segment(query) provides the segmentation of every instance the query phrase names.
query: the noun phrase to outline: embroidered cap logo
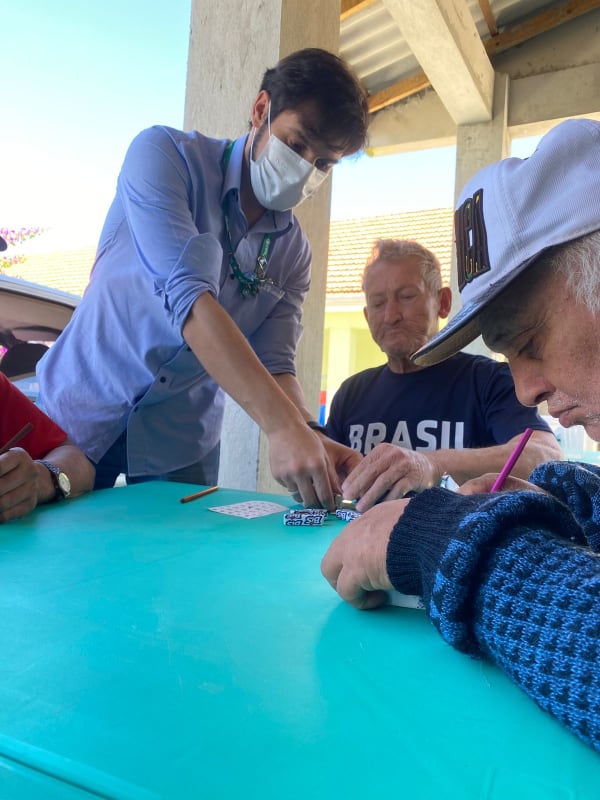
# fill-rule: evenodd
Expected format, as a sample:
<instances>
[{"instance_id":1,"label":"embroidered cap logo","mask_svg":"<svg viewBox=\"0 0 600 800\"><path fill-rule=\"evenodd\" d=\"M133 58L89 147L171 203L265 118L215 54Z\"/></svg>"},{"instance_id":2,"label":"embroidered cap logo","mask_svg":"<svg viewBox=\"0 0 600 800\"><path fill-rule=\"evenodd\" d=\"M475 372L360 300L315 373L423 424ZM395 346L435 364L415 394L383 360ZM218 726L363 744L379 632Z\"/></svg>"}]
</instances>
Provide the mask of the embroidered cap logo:
<instances>
[{"instance_id":1,"label":"embroidered cap logo","mask_svg":"<svg viewBox=\"0 0 600 800\"><path fill-rule=\"evenodd\" d=\"M465 285L491 269L488 248L487 235L483 213L483 190L478 190L471 198L467 198L461 206L455 211L455 227L457 260L458 282L460 291L462 291Z\"/></svg>"}]
</instances>

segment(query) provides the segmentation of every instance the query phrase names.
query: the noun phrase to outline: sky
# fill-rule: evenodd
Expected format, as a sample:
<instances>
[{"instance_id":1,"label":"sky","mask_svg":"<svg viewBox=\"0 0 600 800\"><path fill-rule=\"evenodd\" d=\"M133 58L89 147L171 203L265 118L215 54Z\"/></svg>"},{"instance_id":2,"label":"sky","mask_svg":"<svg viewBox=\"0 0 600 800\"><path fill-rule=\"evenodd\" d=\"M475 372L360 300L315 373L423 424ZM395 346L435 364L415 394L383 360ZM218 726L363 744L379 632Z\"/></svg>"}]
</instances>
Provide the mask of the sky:
<instances>
[{"instance_id":1,"label":"sky","mask_svg":"<svg viewBox=\"0 0 600 800\"><path fill-rule=\"evenodd\" d=\"M2 125L0 131L0 227L41 226L50 230L39 240L66 237L72 245L95 244L105 214L113 196L117 174L129 142L142 129L158 122L180 128L183 123L190 9L190 0L51 0L0 0L3 33L0 54Z\"/></svg>"},{"instance_id":2,"label":"sky","mask_svg":"<svg viewBox=\"0 0 600 800\"><path fill-rule=\"evenodd\" d=\"M141 130L155 123L183 127L189 23L191 0L107 0L87 2L80 0L0 0L3 39L0 57L2 124L0 131L0 228L42 227L46 232L19 250L49 250L94 246L114 193L116 180L128 143ZM332 181L332 218L339 219L453 205L454 147L446 148L382 157L361 156L348 158L334 169Z\"/></svg>"}]
</instances>

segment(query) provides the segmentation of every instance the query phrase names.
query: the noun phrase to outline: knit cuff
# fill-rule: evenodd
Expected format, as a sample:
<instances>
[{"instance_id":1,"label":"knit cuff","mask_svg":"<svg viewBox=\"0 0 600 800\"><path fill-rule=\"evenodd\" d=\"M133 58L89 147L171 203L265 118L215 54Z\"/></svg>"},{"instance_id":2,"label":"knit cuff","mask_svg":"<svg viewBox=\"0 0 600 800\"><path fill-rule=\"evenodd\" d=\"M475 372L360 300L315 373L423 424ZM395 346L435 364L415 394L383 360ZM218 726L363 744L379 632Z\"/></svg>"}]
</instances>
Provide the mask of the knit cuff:
<instances>
[{"instance_id":1,"label":"knit cuff","mask_svg":"<svg viewBox=\"0 0 600 800\"><path fill-rule=\"evenodd\" d=\"M389 578L396 589L402 593L423 595L426 587L430 587L436 570L452 536L465 515L481 506L481 495L464 496L439 488L432 488L416 495L407 506L403 514L393 529L388 543L386 564Z\"/></svg>"}]
</instances>

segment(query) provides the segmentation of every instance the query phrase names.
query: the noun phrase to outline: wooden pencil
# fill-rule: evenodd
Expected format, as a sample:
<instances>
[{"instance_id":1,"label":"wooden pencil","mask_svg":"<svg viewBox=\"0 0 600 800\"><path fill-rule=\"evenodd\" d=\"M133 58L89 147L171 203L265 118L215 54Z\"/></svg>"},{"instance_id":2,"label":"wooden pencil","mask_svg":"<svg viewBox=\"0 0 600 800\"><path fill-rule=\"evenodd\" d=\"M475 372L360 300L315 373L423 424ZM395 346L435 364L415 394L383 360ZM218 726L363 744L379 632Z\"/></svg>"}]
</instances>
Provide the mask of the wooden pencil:
<instances>
[{"instance_id":1,"label":"wooden pencil","mask_svg":"<svg viewBox=\"0 0 600 800\"><path fill-rule=\"evenodd\" d=\"M0 449L0 455L4 454L10 450L13 447L33 429L33 424L29 422L21 429L10 439Z\"/></svg>"},{"instance_id":2,"label":"wooden pencil","mask_svg":"<svg viewBox=\"0 0 600 800\"><path fill-rule=\"evenodd\" d=\"M189 495L185 496L180 499L180 503L186 503L197 499L217 491L218 486L215 486L208 488Z\"/></svg>"}]
</instances>

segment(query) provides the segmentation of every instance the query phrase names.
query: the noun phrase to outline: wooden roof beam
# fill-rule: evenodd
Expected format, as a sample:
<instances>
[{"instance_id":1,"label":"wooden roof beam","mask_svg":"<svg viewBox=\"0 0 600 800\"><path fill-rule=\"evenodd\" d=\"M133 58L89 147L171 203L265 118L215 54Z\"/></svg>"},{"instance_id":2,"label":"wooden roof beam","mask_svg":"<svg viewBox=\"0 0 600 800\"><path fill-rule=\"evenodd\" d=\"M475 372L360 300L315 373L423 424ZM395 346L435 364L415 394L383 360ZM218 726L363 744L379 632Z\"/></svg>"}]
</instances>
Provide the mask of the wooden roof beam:
<instances>
[{"instance_id":1,"label":"wooden roof beam","mask_svg":"<svg viewBox=\"0 0 600 800\"><path fill-rule=\"evenodd\" d=\"M430 81L443 104L457 125L469 123L489 121L492 115L494 80L494 71L477 30L466 0L421 0L417 3L412 0L381 0L400 30L404 39Z\"/></svg>"},{"instance_id":2,"label":"wooden roof beam","mask_svg":"<svg viewBox=\"0 0 600 800\"><path fill-rule=\"evenodd\" d=\"M484 41L484 45L489 55L498 54L527 41L584 14L600 7L600 0L569 0L561 4L532 17L527 21L511 26L507 26L501 33Z\"/></svg>"},{"instance_id":3,"label":"wooden roof beam","mask_svg":"<svg viewBox=\"0 0 600 800\"><path fill-rule=\"evenodd\" d=\"M496 36L498 33L498 29L495 17L492 10L490 5L489 0L478 0L479 4L481 10L487 25L489 32L491 36Z\"/></svg>"},{"instance_id":4,"label":"wooden roof beam","mask_svg":"<svg viewBox=\"0 0 600 800\"><path fill-rule=\"evenodd\" d=\"M378 0L341 0L341 8L340 19L342 21L365 9L374 4Z\"/></svg>"},{"instance_id":5,"label":"wooden roof beam","mask_svg":"<svg viewBox=\"0 0 600 800\"><path fill-rule=\"evenodd\" d=\"M491 56L499 54L513 47L531 39L568 21L600 7L600 0L569 0L561 5L533 17L526 22L505 28L501 33L494 37L484 40L483 44L487 53ZM407 78L395 83L383 90L374 94L369 97L369 111L373 113L409 97L432 85L425 72L418 72Z\"/></svg>"}]
</instances>

